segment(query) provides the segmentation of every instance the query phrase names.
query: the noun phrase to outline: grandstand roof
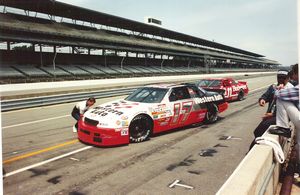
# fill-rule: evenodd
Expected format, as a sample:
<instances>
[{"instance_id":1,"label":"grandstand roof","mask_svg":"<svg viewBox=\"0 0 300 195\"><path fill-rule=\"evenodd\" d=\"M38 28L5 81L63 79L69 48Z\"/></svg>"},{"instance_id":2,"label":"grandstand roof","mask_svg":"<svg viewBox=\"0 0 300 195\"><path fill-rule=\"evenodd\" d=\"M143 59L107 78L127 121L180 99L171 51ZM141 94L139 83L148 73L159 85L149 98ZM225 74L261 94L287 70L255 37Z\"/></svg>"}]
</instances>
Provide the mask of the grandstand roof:
<instances>
[{"instance_id":1,"label":"grandstand roof","mask_svg":"<svg viewBox=\"0 0 300 195\"><path fill-rule=\"evenodd\" d=\"M210 41L192 36L158 27L139 22L124 18L103 13L72 5L52 0L0 0L0 5L2 5L41 13L84 21L99 24L101 24L118 28L134 31L149 34L191 43L199 44L200 45L213 48L241 54L254 57L265 57L262 55L258 54L244 50L222 44L216 42Z\"/></svg>"},{"instance_id":2,"label":"grandstand roof","mask_svg":"<svg viewBox=\"0 0 300 195\"><path fill-rule=\"evenodd\" d=\"M195 58L203 57L206 55L214 57L216 59L234 59L241 62L252 62L261 63L276 64L276 62L261 58L258 58L250 56L239 55L235 53L229 53L201 48L190 47L180 44L171 44L167 42L149 39L142 39L137 36L129 36L125 34L113 34L104 30L76 29L72 24L71 26L63 23L58 23L45 20L34 20L30 17L14 14L0 14L0 39L8 41L17 42L22 41L30 43L63 46L68 46L92 48L109 49L120 51L127 51L143 53L151 53L162 54Z\"/></svg>"}]
</instances>

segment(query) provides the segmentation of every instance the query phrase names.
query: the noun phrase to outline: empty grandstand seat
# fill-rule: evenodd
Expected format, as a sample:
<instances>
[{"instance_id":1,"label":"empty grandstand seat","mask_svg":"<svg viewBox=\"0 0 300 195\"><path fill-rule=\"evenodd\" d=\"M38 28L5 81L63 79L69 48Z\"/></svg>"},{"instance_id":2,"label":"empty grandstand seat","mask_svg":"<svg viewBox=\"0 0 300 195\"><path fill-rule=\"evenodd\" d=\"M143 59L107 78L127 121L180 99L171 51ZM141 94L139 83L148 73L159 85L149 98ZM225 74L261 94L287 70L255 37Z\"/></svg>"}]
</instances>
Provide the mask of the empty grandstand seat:
<instances>
[{"instance_id":1,"label":"empty grandstand seat","mask_svg":"<svg viewBox=\"0 0 300 195\"><path fill-rule=\"evenodd\" d=\"M55 68L55 71L53 66L44 66L39 69L41 69L50 74L54 76L64 77L73 76L68 72L67 72L62 69L58 67Z\"/></svg>"},{"instance_id":2,"label":"empty grandstand seat","mask_svg":"<svg viewBox=\"0 0 300 195\"><path fill-rule=\"evenodd\" d=\"M0 72L0 77L1 79L12 78L23 78L27 76L25 75L24 74L9 66L7 66L1 65Z\"/></svg>"},{"instance_id":3,"label":"empty grandstand seat","mask_svg":"<svg viewBox=\"0 0 300 195\"><path fill-rule=\"evenodd\" d=\"M125 70L125 66L124 65L122 69L120 65L111 65L110 68L115 70L122 74L134 74L132 72L126 69Z\"/></svg>"},{"instance_id":4,"label":"empty grandstand seat","mask_svg":"<svg viewBox=\"0 0 300 195\"><path fill-rule=\"evenodd\" d=\"M153 66L144 66L146 67L142 67L149 70L153 73L158 74L162 73L160 69L152 67Z\"/></svg>"},{"instance_id":5,"label":"empty grandstand seat","mask_svg":"<svg viewBox=\"0 0 300 195\"><path fill-rule=\"evenodd\" d=\"M91 73L81 69L81 68L78 67L74 65L58 65L56 66L64 70L65 71L70 73L75 76L86 76L91 75Z\"/></svg>"},{"instance_id":6,"label":"empty grandstand seat","mask_svg":"<svg viewBox=\"0 0 300 195\"><path fill-rule=\"evenodd\" d=\"M134 66L136 69L142 72L149 74L153 74L153 72L149 69L147 67L139 66Z\"/></svg>"},{"instance_id":7,"label":"empty grandstand seat","mask_svg":"<svg viewBox=\"0 0 300 195\"><path fill-rule=\"evenodd\" d=\"M169 73L169 71L165 69L164 70L164 66L163 68L156 66L147 66L151 68L151 70L155 71L157 73Z\"/></svg>"},{"instance_id":8,"label":"empty grandstand seat","mask_svg":"<svg viewBox=\"0 0 300 195\"><path fill-rule=\"evenodd\" d=\"M50 75L46 72L40 69L33 65L14 65L13 67L17 70L21 72L27 76L30 77L51 77L51 75Z\"/></svg>"},{"instance_id":9,"label":"empty grandstand seat","mask_svg":"<svg viewBox=\"0 0 300 195\"><path fill-rule=\"evenodd\" d=\"M75 65L78 67L88 72L89 72L94 75L98 75L101 76L106 75L105 72L102 71L98 69L91 65Z\"/></svg>"},{"instance_id":10,"label":"empty grandstand seat","mask_svg":"<svg viewBox=\"0 0 300 195\"><path fill-rule=\"evenodd\" d=\"M125 69L131 72L131 73L138 74L143 74L143 72L139 70L135 67L126 65L125 67L124 65L124 69Z\"/></svg>"},{"instance_id":11,"label":"empty grandstand seat","mask_svg":"<svg viewBox=\"0 0 300 195\"><path fill-rule=\"evenodd\" d=\"M119 73L119 72L110 68L106 66L105 68L105 66L97 65L90 65L96 68L97 69L98 69L103 72L110 75L118 75Z\"/></svg>"},{"instance_id":12,"label":"empty grandstand seat","mask_svg":"<svg viewBox=\"0 0 300 195\"><path fill-rule=\"evenodd\" d=\"M175 67L164 66L163 69L166 70L171 73L175 73L179 71L177 71L173 68Z\"/></svg>"}]
</instances>

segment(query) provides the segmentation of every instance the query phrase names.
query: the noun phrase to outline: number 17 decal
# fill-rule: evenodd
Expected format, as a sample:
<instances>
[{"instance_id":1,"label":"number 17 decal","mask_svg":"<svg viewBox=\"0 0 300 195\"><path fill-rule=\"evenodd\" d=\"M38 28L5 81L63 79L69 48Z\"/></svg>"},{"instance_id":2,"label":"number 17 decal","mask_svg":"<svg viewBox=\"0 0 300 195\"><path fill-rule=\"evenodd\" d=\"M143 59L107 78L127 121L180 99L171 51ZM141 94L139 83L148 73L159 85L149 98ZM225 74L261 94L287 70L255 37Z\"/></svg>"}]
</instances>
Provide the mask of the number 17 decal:
<instances>
[{"instance_id":1,"label":"number 17 decal","mask_svg":"<svg viewBox=\"0 0 300 195\"><path fill-rule=\"evenodd\" d=\"M184 123L188 118L190 114L192 109L193 101L190 101L186 102L182 102L182 106L181 107L181 103L175 103L174 106L174 113L173 120L170 122L173 124L180 122L178 123Z\"/></svg>"}]
</instances>

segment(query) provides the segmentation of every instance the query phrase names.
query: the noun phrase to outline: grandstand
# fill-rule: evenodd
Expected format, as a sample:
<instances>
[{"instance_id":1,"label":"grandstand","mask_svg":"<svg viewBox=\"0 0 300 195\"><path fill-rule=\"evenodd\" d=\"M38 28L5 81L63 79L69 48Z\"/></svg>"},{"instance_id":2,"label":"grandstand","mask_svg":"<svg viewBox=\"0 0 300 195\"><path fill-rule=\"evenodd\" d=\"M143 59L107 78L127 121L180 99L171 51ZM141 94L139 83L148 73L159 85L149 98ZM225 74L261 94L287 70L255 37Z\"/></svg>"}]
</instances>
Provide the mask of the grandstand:
<instances>
[{"instance_id":1,"label":"grandstand","mask_svg":"<svg viewBox=\"0 0 300 195\"><path fill-rule=\"evenodd\" d=\"M200 74L213 72L238 71L254 71L276 68L280 63L267 59L263 55L173 31L160 27L115 16L51 0L0 0L0 43L1 83L50 81L59 80L92 79L165 75L184 74Z\"/></svg>"}]
</instances>

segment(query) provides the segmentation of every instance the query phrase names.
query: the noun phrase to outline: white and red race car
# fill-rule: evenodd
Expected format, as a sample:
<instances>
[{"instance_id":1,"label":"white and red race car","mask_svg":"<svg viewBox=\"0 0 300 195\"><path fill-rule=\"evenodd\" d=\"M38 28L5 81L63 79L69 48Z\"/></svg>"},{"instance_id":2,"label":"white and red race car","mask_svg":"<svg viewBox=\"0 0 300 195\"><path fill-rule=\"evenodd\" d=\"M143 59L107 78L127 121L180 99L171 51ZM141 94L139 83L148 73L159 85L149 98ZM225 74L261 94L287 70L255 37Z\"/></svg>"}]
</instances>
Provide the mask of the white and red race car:
<instances>
[{"instance_id":1,"label":"white and red race car","mask_svg":"<svg viewBox=\"0 0 300 195\"><path fill-rule=\"evenodd\" d=\"M103 146L123 145L132 142L141 142L147 139L153 134L162 132L196 123L206 121L210 123L215 122L218 117L218 113L225 111L228 107L228 103L224 99L223 95L216 92L209 92L197 87L195 84L161 84L159 85L152 85L139 88L126 98L121 100L114 101L100 105L86 112L83 117L79 122L78 139L83 142L94 145Z\"/></svg>"},{"instance_id":2,"label":"white and red race car","mask_svg":"<svg viewBox=\"0 0 300 195\"><path fill-rule=\"evenodd\" d=\"M231 78L211 78L207 79L203 79L197 82L197 85L202 88L209 91L210 90L224 90L224 96L226 101L241 100L243 100L246 95L247 97L249 90L247 84L247 82L243 81L237 81Z\"/></svg>"}]
</instances>

